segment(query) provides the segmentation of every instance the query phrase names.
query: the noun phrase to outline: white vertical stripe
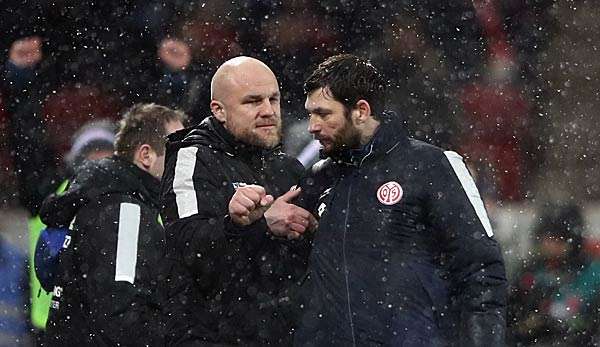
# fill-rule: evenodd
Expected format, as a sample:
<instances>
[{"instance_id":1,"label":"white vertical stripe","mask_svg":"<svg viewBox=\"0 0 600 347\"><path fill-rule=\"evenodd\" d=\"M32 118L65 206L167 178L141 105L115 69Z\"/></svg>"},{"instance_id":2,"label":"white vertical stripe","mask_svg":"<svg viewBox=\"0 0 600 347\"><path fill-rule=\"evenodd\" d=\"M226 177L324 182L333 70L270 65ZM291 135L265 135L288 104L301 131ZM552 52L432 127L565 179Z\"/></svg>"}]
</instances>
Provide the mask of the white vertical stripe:
<instances>
[{"instance_id":1,"label":"white vertical stripe","mask_svg":"<svg viewBox=\"0 0 600 347\"><path fill-rule=\"evenodd\" d=\"M187 217L198 213L198 206L196 194L194 187L193 178L196 162L197 147L186 147L178 150L173 185L173 190L176 196L176 201L179 218Z\"/></svg>"},{"instance_id":2,"label":"white vertical stripe","mask_svg":"<svg viewBox=\"0 0 600 347\"><path fill-rule=\"evenodd\" d=\"M307 167L309 163L313 161L315 158L318 159L320 147L320 142L316 140L312 140L310 143L305 146L301 152L297 157L297 159L301 162L303 166Z\"/></svg>"},{"instance_id":3,"label":"white vertical stripe","mask_svg":"<svg viewBox=\"0 0 600 347\"><path fill-rule=\"evenodd\" d=\"M118 236L116 258L115 281L126 281L134 284L137 259L138 240L141 214L140 206L132 203L121 203L120 208L118 231Z\"/></svg>"},{"instance_id":4,"label":"white vertical stripe","mask_svg":"<svg viewBox=\"0 0 600 347\"><path fill-rule=\"evenodd\" d=\"M444 153L449 161L461 184L466 194L486 232L489 237L493 237L493 233L491 224L478 190L472 177L469 172L460 155L452 151L445 151Z\"/></svg>"}]
</instances>

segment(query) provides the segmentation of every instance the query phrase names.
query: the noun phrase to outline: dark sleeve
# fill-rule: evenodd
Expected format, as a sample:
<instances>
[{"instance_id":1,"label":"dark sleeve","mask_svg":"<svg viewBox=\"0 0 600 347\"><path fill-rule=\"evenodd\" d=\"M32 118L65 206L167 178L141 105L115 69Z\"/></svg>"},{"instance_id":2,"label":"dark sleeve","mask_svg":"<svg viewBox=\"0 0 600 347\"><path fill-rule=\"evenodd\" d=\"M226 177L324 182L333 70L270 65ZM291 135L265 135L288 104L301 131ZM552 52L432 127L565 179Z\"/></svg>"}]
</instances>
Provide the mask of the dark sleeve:
<instances>
[{"instance_id":1,"label":"dark sleeve","mask_svg":"<svg viewBox=\"0 0 600 347\"><path fill-rule=\"evenodd\" d=\"M301 207L312 213L316 217L318 218L317 207L318 201L325 190L332 187L335 181L335 177L331 163L331 159L326 159L315 163L311 168L306 170L298 185L302 190L302 192L294 202L296 205Z\"/></svg>"},{"instance_id":2,"label":"dark sleeve","mask_svg":"<svg viewBox=\"0 0 600 347\"><path fill-rule=\"evenodd\" d=\"M165 67L161 69L161 77L157 83L156 94L156 100L162 105L177 109L185 109L186 103L186 98L191 81L186 70L176 71L172 71Z\"/></svg>"},{"instance_id":3,"label":"dark sleeve","mask_svg":"<svg viewBox=\"0 0 600 347\"><path fill-rule=\"evenodd\" d=\"M168 157L162 183L161 193L162 209L161 214L165 223L167 235L167 245L169 253L183 259L186 266L195 271L214 272L214 266L237 253L243 240L245 249L268 239L264 217L251 225L243 227L234 225L227 216L229 201L233 193L232 189L223 185L217 177L221 170L216 158L207 151L193 147L186 147Z\"/></svg>"},{"instance_id":4,"label":"dark sleeve","mask_svg":"<svg viewBox=\"0 0 600 347\"><path fill-rule=\"evenodd\" d=\"M43 201L39 212L42 222L48 226L53 227L68 227L80 208L90 202L90 197L99 196L100 190L96 186L94 177L96 174L94 167L97 163L89 161L82 166L77 171L70 179L66 190L50 194Z\"/></svg>"},{"instance_id":5,"label":"dark sleeve","mask_svg":"<svg viewBox=\"0 0 600 347\"><path fill-rule=\"evenodd\" d=\"M507 283L502 255L499 245L493 237L493 232L484 206L474 182L460 156L454 152L446 152L433 161L426 184L429 188L428 195L429 218L434 229L440 233L444 252L447 257L452 287L460 313L460 346L504 346L506 324L505 313L506 309Z\"/></svg>"},{"instance_id":6,"label":"dark sleeve","mask_svg":"<svg viewBox=\"0 0 600 347\"><path fill-rule=\"evenodd\" d=\"M164 253L164 242L157 219L157 215L142 204L134 200L116 201L100 205L92 204L85 207L77 215L77 230L83 230L79 247L87 275L83 281L85 300L88 305L91 324L97 334L110 345L153 345L157 344L158 304L155 289L157 280L148 269L157 268Z\"/></svg>"}]
</instances>

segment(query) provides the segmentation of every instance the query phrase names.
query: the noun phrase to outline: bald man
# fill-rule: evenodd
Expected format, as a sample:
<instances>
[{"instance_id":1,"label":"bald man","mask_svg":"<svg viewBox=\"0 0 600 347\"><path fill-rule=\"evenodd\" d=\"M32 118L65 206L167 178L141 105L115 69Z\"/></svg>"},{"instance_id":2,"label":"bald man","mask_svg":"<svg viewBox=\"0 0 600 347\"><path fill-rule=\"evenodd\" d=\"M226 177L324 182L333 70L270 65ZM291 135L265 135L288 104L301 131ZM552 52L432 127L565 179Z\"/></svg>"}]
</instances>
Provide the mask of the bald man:
<instances>
[{"instance_id":1,"label":"bald man","mask_svg":"<svg viewBox=\"0 0 600 347\"><path fill-rule=\"evenodd\" d=\"M237 57L226 62L216 71L211 83L211 115L198 125L175 133L167 139L166 164L161 193L168 251L165 263L168 269L166 283L168 300L165 306L167 317L167 340L169 345L262 345L266 344L287 345L291 343L292 320L290 314L293 305L290 294L305 272L309 243L290 241L315 227L314 217L306 211L289 203L300 191L291 189L299 180L304 170L299 162L281 152L281 118L279 85L273 72L261 61L248 57Z\"/></svg>"}]
</instances>

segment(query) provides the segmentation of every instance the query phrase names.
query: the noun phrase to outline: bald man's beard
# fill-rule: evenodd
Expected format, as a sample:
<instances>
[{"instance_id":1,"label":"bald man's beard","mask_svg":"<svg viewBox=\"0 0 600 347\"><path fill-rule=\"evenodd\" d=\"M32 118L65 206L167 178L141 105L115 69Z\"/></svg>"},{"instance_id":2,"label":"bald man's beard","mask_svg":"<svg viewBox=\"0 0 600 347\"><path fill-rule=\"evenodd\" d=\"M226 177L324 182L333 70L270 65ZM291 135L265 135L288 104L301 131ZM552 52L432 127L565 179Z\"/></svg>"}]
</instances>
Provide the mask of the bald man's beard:
<instances>
[{"instance_id":1,"label":"bald man's beard","mask_svg":"<svg viewBox=\"0 0 600 347\"><path fill-rule=\"evenodd\" d=\"M265 133L259 128L244 129L238 135L234 134L237 140L250 145L255 146L266 149L270 149L275 147L280 144L282 136L282 132L281 123L278 123L275 128Z\"/></svg>"}]
</instances>

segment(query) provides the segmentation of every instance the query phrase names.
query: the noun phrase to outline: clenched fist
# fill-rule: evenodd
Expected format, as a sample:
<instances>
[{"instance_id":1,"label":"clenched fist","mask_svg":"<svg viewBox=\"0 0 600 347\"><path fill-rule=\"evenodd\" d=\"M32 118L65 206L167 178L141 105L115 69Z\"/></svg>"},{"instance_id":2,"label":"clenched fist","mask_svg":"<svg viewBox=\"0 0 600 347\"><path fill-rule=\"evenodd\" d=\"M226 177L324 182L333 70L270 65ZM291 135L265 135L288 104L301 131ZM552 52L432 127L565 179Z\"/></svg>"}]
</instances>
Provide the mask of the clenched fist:
<instances>
[{"instance_id":1,"label":"clenched fist","mask_svg":"<svg viewBox=\"0 0 600 347\"><path fill-rule=\"evenodd\" d=\"M229 203L229 214L232 221L236 224L244 226L251 224L262 217L264 213L270 206L274 199L272 195L267 195L264 188L258 185L248 185L243 187L237 188Z\"/></svg>"}]
</instances>

